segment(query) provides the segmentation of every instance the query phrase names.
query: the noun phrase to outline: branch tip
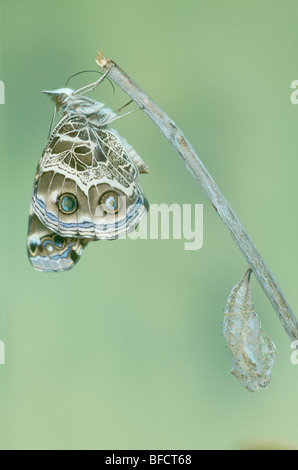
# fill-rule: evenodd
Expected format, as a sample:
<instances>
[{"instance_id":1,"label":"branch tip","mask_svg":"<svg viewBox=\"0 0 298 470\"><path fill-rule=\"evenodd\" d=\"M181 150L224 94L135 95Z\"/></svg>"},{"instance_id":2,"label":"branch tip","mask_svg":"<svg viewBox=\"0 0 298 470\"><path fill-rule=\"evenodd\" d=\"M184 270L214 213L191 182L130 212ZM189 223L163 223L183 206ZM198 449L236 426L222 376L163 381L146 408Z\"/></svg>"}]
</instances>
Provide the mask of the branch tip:
<instances>
[{"instance_id":1,"label":"branch tip","mask_svg":"<svg viewBox=\"0 0 298 470\"><path fill-rule=\"evenodd\" d=\"M95 61L99 67L103 68L104 69L108 68L110 65L110 61L104 57L102 52L100 51L101 52L97 52L97 56Z\"/></svg>"}]
</instances>

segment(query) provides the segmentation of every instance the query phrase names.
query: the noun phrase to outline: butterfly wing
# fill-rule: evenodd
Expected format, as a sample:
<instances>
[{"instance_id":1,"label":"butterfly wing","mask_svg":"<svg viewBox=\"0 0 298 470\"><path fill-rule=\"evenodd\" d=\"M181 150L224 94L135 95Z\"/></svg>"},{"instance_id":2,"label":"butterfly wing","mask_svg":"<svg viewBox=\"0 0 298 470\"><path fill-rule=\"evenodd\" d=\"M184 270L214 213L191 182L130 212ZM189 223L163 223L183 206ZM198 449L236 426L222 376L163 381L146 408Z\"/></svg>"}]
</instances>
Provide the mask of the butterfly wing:
<instances>
[{"instance_id":1,"label":"butterfly wing","mask_svg":"<svg viewBox=\"0 0 298 470\"><path fill-rule=\"evenodd\" d=\"M30 210L27 244L27 250L29 259L35 269L43 271L63 271L71 269L76 264L80 257L83 249L88 243L90 240L76 238L64 237L61 236L44 226L34 212L31 205Z\"/></svg>"},{"instance_id":2,"label":"butterfly wing","mask_svg":"<svg viewBox=\"0 0 298 470\"><path fill-rule=\"evenodd\" d=\"M92 239L114 239L123 234L133 231L148 209L148 203L138 183L137 178L139 173L136 165L127 154L123 145L117 135L107 128L99 126L93 121L82 115L71 115L67 114L57 125L52 134L45 149L36 175L32 201L33 210L43 224L52 231L64 237L82 237Z\"/></svg>"}]
</instances>

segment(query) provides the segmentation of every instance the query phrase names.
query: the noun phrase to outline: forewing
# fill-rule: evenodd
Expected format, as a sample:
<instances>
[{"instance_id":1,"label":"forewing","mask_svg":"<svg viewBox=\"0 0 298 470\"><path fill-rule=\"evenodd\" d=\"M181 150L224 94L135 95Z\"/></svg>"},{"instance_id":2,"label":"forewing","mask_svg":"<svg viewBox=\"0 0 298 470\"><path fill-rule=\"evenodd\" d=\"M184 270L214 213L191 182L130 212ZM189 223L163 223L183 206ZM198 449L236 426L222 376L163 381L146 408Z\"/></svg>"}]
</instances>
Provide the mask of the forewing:
<instances>
[{"instance_id":1,"label":"forewing","mask_svg":"<svg viewBox=\"0 0 298 470\"><path fill-rule=\"evenodd\" d=\"M147 210L148 204L137 181L138 171L136 166L126 153L120 140L115 134L107 129L96 125L91 121L80 115L66 115L58 124L54 130L47 144L36 175L32 201L33 209L42 223L51 230L65 237L84 237L94 239L116 239L119 235L133 231ZM106 206L107 194L114 205L114 210L109 210L110 206Z\"/></svg>"}]
</instances>

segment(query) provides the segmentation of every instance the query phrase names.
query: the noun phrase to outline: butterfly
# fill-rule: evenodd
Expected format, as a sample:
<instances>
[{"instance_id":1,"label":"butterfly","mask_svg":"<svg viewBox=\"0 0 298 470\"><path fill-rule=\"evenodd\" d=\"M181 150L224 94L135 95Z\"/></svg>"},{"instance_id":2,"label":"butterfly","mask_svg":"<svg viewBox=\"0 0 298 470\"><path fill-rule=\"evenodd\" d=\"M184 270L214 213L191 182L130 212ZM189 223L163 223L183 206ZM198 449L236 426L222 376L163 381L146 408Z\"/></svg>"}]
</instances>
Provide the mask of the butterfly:
<instances>
[{"instance_id":1,"label":"butterfly","mask_svg":"<svg viewBox=\"0 0 298 470\"><path fill-rule=\"evenodd\" d=\"M64 271L73 267L79 259L84 248L92 241L106 239L113 240L134 230L150 206L138 182L139 173L148 173L149 169L131 145L108 125L120 117L102 104L84 95L96 88L109 72L106 72L99 80L75 91L68 87L46 92L56 104L49 136L36 172L30 209L27 243L28 256L34 268L41 271ZM56 111L63 111L63 116L52 130Z\"/></svg>"}]
</instances>

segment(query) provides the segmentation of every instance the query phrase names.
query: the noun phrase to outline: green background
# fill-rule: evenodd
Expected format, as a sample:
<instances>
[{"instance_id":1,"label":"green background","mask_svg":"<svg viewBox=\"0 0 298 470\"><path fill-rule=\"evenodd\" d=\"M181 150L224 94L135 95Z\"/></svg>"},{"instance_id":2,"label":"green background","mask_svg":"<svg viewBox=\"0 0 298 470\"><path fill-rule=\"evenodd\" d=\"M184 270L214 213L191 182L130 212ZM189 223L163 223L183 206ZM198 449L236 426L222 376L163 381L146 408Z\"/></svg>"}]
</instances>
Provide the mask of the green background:
<instances>
[{"instance_id":1,"label":"green background","mask_svg":"<svg viewBox=\"0 0 298 470\"><path fill-rule=\"evenodd\" d=\"M255 305L264 329L274 340L279 352L269 389L252 394L245 390L230 373L231 357L220 336L225 300L231 287L241 278L247 268L246 262L207 199L168 142L146 115L139 112L119 121L115 127L135 148L150 167L151 173L140 177L141 183L150 203L204 203L204 245L200 251L183 251L183 240L123 240L90 244L76 268L66 273L41 273L33 270L26 255L27 222L34 174L46 140L53 108L52 102L40 91L62 87L71 73L96 67L94 61L97 49L116 61L169 115L185 133L236 212L276 277L293 309L297 311L297 197L298 107L290 103L290 83L298 78L297 46L298 42L298 4L296 0L207 0L69 1L1 0L1 61L0 78L6 85L6 104L0 106L1 120L1 292L0 338L6 346L6 366L0 366L0 448L6 449L237 449L255 446L298 447L298 366L292 365L290 343L273 309L256 281L252 279ZM107 81L91 95L115 109L127 102L127 97L117 88L115 97ZM85 74L74 79L71 85L77 87L91 82L95 75Z\"/></svg>"}]
</instances>

